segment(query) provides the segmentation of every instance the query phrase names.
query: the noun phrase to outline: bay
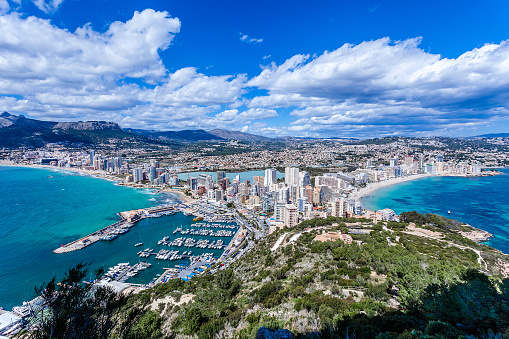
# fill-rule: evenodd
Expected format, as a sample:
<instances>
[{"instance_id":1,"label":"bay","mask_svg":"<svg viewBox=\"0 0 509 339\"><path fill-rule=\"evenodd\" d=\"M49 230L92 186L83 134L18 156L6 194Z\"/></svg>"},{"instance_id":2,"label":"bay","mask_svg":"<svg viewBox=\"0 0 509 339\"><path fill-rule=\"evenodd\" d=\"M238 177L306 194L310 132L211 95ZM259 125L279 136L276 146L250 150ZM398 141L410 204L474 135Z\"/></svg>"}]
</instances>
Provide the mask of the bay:
<instances>
[{"instance_id":1,"label":"bay","mask_svg":"<svg viewBox=\"0 0 509 339\"><path fill-rule=\"evenodd\" d=\"M173 235L173 230L177 227L189 228L193 221L193 216L184 216L181 212L171 216L141 220L127 233L110 242L98 242L82 250L61 254L51 252L60 246L100 229L118 220L117 212L154 206L174 201L178 196L171 194L153 194L154 190L132 188L117 186L109 181L60 170L0 166L0 202L2 219L0 217L0 306L9 309L35 297L34 287L49 281L53 276L61 277L68 268L80 262L90 263L91 269L101 266L107 268L115 265L120 262L129 262L133 264L140 261L136 253L142 248L133 246L136 242L144 242L144 248L149 246L157 252L161 247L156 244L158 240L168 235L172 239L180 236L179 232ZM152 267L129 281L135 283L148 283L158 274L164 273L163 267L172 267L178 262L160 261L153 257L142 259L151 263ZM192 248L193 254L214 253L215 257L220 257L222 250ZM230 237L220 238L226 243L230 242ZM180 248L181 252L188 248Z\"/></svg>"},{"instance_id":2,"label":"bay","mask_svg":"<svg viewBox=\"0 0 509 339\"><path fill-rule=\"evenodd\" d=\"M433 213L441 215L467 223L473 226L489 232L495 236L485 243L505 253L509 253L509 169L501 169L502 175L483 177L430 177L407 182L382 188L376 191L372 195L362 198L363 207L369 210L379 210L385 208L393 209L397 214L408 211L416 211L422 213Z\"/></svg>"}]
</instances>

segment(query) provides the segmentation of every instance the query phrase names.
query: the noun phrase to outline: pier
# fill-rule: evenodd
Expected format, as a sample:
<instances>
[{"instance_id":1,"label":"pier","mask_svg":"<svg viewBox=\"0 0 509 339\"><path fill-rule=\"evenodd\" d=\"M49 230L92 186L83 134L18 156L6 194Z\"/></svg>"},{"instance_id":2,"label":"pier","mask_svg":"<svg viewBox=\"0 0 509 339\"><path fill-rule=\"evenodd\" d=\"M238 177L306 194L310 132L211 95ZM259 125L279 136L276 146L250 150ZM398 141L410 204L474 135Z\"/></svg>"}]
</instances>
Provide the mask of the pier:
<instances>
[{"instance_id":1,"label":"pier","mask_svg":"<svg viewBox=\"0 0 509 339\"><path fill-rule=\"evenodd\" d=\"M91 245L99 240L106 235L120 228L129 227L133 226L133 224L145 218L155 217L167 213L171 213L176 211L179 209L174 205L163 205L161 206L117 213L121 218L121 220L81 238L70 243L61 246L52 252L57 253L57 254L80 250Z\"/></svg>"}]
</instances>

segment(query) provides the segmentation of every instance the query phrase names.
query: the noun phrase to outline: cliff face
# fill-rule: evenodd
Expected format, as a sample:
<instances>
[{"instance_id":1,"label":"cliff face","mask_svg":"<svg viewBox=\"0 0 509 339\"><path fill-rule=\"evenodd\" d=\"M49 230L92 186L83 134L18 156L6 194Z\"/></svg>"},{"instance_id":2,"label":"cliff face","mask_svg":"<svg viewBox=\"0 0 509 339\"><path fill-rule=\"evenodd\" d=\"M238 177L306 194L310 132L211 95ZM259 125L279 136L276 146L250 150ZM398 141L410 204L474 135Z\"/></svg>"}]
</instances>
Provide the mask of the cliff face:
<instances>
[{"instance_id":1,"label":"cliff face","mask_svg":"<svg viewBox=\"0 0 509 339\"><path fill-rule=\"evenodd\" d=\"M11 114L7 112L3 112L0 116L0 128L12 126L26 126L30 127L49 128L53 127L57 123L55 122L46 121L42 121L31 119L26 119L23 115L19 115L19 116Z\"/></svg>"},{"instance_id":2,"label":"cliff face","mask_svg":"<svg viewBox=\"0 0 509 339\"><path fill-rule=\"evenodd\" d=\"M122 131L122 128L117 124L112 122L98 121L89 121L85 122L61 122L55 125L53 129L72 130L85 130L89 131L104 130L118 131Z\"/></svg>"}]
</instances>

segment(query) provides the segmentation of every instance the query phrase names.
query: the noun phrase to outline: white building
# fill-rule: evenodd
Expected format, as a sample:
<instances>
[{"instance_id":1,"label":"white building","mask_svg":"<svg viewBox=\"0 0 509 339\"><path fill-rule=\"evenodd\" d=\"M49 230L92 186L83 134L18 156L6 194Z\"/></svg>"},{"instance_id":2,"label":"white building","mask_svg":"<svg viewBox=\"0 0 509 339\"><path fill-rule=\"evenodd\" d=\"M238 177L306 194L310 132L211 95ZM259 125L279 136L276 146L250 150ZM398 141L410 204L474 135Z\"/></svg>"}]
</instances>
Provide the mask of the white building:
<instances>
[{"instance_id":1,"label":"white building","mask_svg":"<svg viewBox=\"0 0 509 339\"><path fill-rule=\"evenodd\" d=\"M343 198L336 198L332 203L332 210L331 212L332 216L337 217L344 217L345 215L345 199Z\"/></svg>"},{"instance_id":2,"label":"white building","mask_svg":"<svg viewBox=\"0 0 509 339\"><path fill-rule=\"evenodd\" d=\"M270 186L277 183L277 171L274 169L266 169L265 172L264 182L264 186Z\"/></svg>"},{"instance_id":3,"label":"white building","mask_svg":"<svg viewBox=\"0 0 509 339\"><path fill-rule=\"evenodd\" d=\"M288 227L293 227L297 225L298 221L298 217L297 208L295 205L291 204L286 204L284 210L284 224Z\"/></svg>"},{"instance_id":4,"label":"white building","mask_svg":"<svg viewBox=\"0 0 509 339\"><path fill-rule=\"evenodd\" d=\"M391 209L386 208L379 211L382 215L383 220L386 221L395 221L396 219L396 213Z\"/></svg>"},{"instance_id":5,"label":"white building","mask_svg":"<svg viewBox=\"0 0 509 339\"><path fill-rule=\"evenodd\" d=\"M138 182L143 180L143 169L141 168L137 168L133 169L133 180L134 182Z\"/></svg>"},{"instance_id":6,"label":"white building","mask_svg":"<svg viewBox=\"0 0 509 339\"><path fill-rule=\"evenodd\" d=\"M287 167L285 169L285 183L290 186L297 185L298 185L299 177L299 168Z\"/></svg>"}]
</instances>

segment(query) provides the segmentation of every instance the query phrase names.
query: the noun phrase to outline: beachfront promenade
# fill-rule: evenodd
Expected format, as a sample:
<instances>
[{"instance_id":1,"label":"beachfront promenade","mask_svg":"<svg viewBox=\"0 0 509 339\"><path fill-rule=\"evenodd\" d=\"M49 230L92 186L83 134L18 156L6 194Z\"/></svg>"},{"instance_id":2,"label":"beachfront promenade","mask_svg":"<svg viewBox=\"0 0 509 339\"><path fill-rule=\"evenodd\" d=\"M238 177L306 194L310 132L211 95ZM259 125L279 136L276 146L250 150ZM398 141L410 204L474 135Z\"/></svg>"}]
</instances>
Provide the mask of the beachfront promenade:
<instances>
[{"instance_id":1,"label":"beachfront promenade","mask_svg":"<svg viewBox=\"0 0 509 339\"><path fill-rule=\"evenodd\" d=\"M57 254L80 250L98 241L103 237L121 228L128 227L132 227L134 223L146 218L152 217L157 214L169 212L177 210L176 205L164 205L160 206L150 208L117 213L121 218L121 220L79 239L55 249L53 252Z\"/></svg>"}]
</instances>

